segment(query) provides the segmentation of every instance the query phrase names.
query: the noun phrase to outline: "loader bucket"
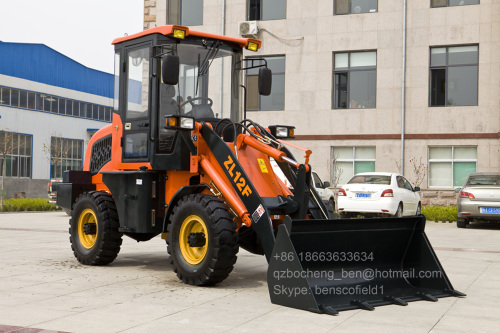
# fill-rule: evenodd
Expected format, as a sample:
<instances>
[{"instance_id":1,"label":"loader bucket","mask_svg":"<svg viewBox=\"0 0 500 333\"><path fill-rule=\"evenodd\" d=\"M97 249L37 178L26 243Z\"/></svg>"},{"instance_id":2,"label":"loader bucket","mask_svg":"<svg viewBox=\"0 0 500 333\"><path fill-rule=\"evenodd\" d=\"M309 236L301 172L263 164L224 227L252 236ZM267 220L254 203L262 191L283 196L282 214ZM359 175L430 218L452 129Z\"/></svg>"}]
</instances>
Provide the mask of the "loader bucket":
<instances>
[{"instance_id":1,"label":"loader bucket","mask_svg":"<svg viewBox=\"0 0 500 333\"><path fill-rule=\"evenodd\" d=\"M320 313L336 314L342 310L359 309L373 310L375 306L392 304L407 305L407 302L420 300L435 301L441 297L466 295L454 290L426 236L424 230L426 220L424 215L414 217L367 219L307 220L287 220L279 227L267 274L268 285L272 303Z\"/></svg>"}]
</instances>

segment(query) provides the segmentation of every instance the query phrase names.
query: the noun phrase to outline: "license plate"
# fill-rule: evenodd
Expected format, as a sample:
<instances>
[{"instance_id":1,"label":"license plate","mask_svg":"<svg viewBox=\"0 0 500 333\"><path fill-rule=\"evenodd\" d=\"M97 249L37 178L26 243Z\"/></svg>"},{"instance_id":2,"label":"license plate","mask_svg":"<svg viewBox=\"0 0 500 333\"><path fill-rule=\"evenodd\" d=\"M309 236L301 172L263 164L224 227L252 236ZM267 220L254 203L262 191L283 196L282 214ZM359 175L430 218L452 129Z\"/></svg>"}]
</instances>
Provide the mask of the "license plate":
<instances>
[{"instance_id":1,"label":"license plate","mask_svg":"<svg viewBox=\"0 0 500 333\"><path fill-rule=\"evenodd\" d=\"M357 198L371 198L371 194L369 193L356 193L355 196Z\"/></svg>"},{"instance_id":2,"label":"license plate","mask_svg":"<svg viewBox=\"0 0 500 333\"><path fill-rule=\"evenodd\" d=\"M488 207L481 207L480 210L481 213L490 214L500 214L500 208Z\"/></svg>"}]
</instances>

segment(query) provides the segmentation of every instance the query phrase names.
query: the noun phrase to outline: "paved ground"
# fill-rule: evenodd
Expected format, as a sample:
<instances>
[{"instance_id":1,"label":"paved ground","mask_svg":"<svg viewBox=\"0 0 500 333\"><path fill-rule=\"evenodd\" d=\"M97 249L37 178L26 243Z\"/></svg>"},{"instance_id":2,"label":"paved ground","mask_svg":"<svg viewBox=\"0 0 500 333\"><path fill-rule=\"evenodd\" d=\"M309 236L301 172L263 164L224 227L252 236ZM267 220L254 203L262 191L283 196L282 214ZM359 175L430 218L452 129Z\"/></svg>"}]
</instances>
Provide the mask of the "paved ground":
<instances>
[{"instance_id":1,"label":"paved ground","mask_svg":"<svg viewBox=\"0 0 500 333\"><path fill-rule=\"evenodd\" d=\"M43 330L73 332L255 332L447 332L496 332L500 331L500 225L485 224L463 230L450 223L428 223L426 231L447 274L456 289L468 294L466 298L447 297L435 302L413 302L404 307L394 305L378 307L373 311L358 310L344 311L335 316L321 315L275 305L270 303L266 281L267 263L263 257L240 251L235 269L228 279L216 287L204 288L186 286L179 281L169 266L165 243L159 237L143 244L125 237L120 254L114 263L106 267L81 266L74 258L70 248L67 230L68 218L63 212L41 213L0 214L0 332L16 331L39 332Z\"/></svg>"}]
</instances>

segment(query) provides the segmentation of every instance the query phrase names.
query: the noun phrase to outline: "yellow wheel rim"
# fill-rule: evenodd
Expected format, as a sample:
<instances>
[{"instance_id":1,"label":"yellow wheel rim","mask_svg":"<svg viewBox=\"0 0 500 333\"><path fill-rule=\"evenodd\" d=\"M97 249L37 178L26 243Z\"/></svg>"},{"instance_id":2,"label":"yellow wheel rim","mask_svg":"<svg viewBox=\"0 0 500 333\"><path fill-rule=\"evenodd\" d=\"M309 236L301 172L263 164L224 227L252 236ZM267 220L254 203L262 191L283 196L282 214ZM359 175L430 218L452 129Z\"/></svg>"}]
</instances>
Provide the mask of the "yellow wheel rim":
<instances>
[{"instance_id":1,"label":"yellow wheel rim","mask_svg":"<svg viewBox=\"0 0 500 333\"><path fill-rule=\"evenodd\" d=\"M83 210L79 217L78 224L78 234L80 242L83 247L87 249L91 249L95 244L97 239L98 231L97 219L95 213L92 209L88 208ZM95 230L96 230L95 234L85 234L85 224L95 224Z\"/></svg>"},{"instance_id":2,"label":"yellow wheel rim","mask_svg":"<svg viewBox=\"0 0 500 333\"><path fill-rule=\"evenodd\" d=\"M195 215L191 215L186 218L183 222L180 229L179 242L180 248L182 255L186 262L192 265L196 265L203 261L206 255L208 248L208 231L206 226L204 222L200 217ZM191 233L203 233L205 236L205 244L200 247L191 247L188 242L188 238Z\"/></svg>"}]
</instances>

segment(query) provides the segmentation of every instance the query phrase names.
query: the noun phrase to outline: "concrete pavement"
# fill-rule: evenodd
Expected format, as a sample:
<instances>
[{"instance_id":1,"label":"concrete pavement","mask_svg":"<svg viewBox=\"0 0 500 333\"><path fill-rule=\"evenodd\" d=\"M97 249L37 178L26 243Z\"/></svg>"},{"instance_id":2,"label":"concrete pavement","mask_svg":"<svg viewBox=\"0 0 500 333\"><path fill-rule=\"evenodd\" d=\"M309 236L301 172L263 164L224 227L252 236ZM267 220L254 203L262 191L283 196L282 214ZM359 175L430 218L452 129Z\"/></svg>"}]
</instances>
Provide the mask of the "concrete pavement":
<instances>
[{"instance_id":1,"label":"concrete pavement","mask_svg":"<svg viewBox=\"0 0 500 333\"><path fill-rule=\"evenodd\" d=\"M500 313L497 308L500 303L500 225L483 224L465 229L457 229L455 224L427 222L426 232L454 288L467 294L466 298L447 297L435 302L412 302L405 307L395 305L378 307L374 311L354 310L341 312L337 316L321 315L271 304L266 283L266 258L240 250L235 268L227 280L214 287L191 287L180 282L171 268L164 241L159 238L140 244L125 236L119 257L109 266L99 267L80 265L73 256L68 239L68 216L61 212L45 213L0 213L0 332L14 331L23 328L25 332L38 332L43 330L73 332L280 332L447 332L498 332L500 325Z\"/></svg>"}]
</instances>

